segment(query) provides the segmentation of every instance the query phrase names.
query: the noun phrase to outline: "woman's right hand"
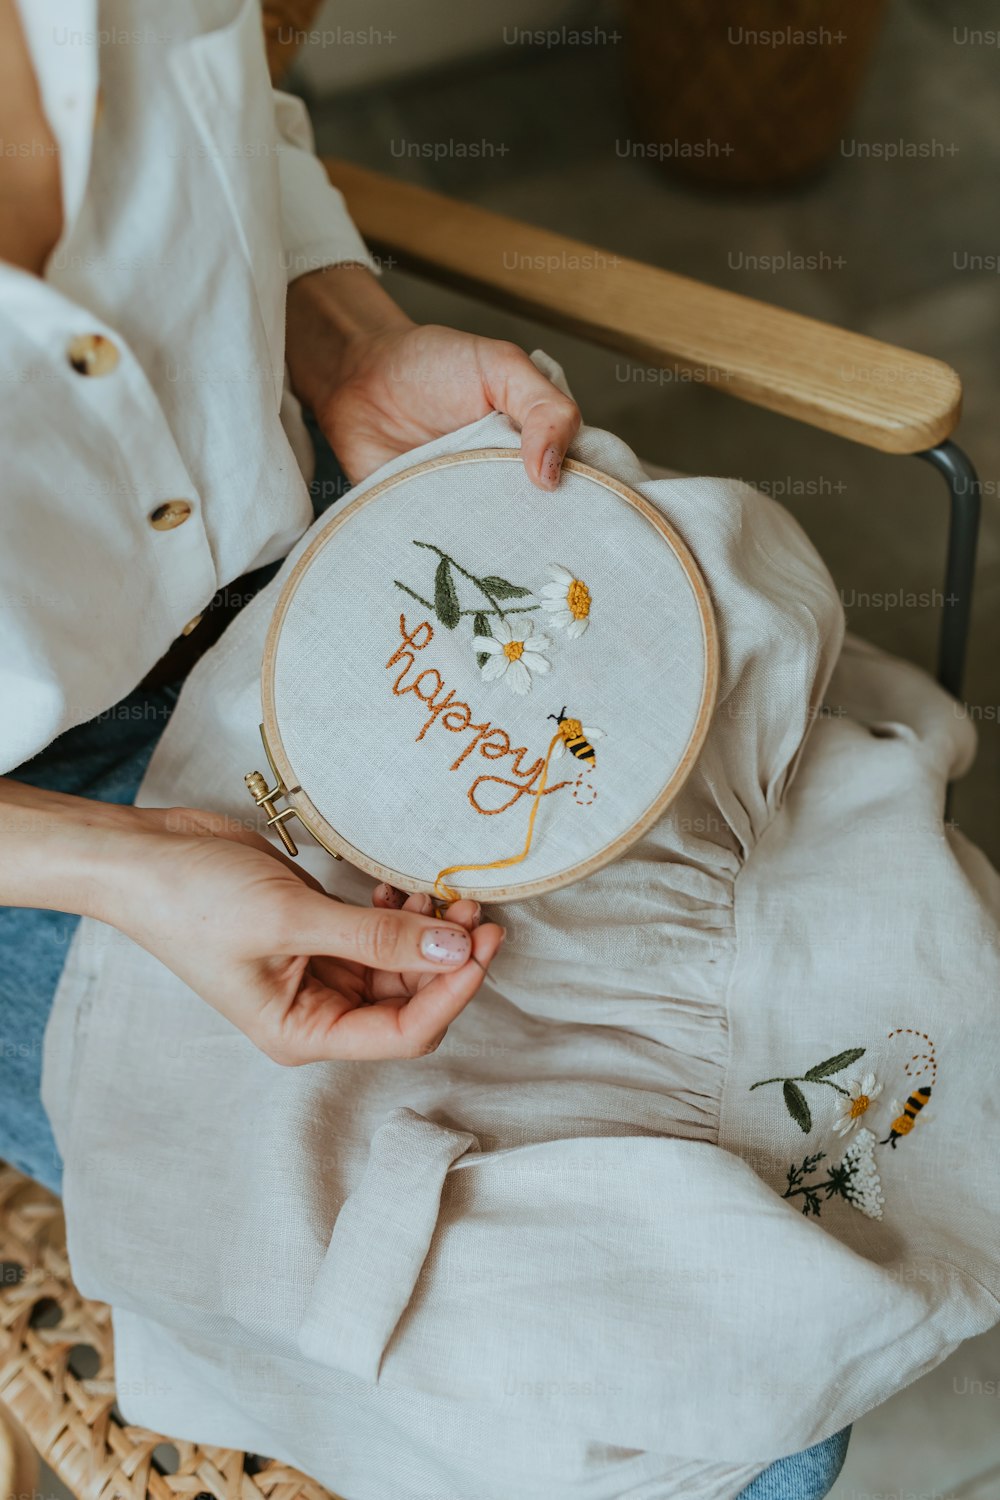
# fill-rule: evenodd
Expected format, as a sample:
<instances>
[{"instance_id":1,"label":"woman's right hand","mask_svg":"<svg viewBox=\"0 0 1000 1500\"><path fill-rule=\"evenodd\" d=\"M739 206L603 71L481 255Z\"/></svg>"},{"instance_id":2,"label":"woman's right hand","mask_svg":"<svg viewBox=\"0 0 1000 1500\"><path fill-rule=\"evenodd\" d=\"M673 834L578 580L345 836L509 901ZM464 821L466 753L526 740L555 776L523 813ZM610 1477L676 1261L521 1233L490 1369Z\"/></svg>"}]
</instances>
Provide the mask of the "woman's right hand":
<instances>
[{"instance_id":1,"label":"woman's right hand","mask_svg":"<svg viewBox=\"0 0 1000 1500\"><path fill-rule=\"evenodd\" d=\"M114 808L6 782L0 782L0 830L14 847L30 826L36 830L15 878L1 881L0 902L80 911L111 924L148 950L273 1059L288 1066L319 1060L414 1058L434 1051L452 1022L477 991L504 936L497 924L478 925L479 911L473 902L457 902L440 920L419 910L363 909L333 899L262 837L221 816L197 810Z\"/></svg>"},{"instance_id":2,"label":"woman's right hand","mask_svg":"<svg viewBox=\"0 0 1000 1500\"><path fill-rule=\"evenodd\" d=\"M504 936L495 924L472 927L479 911L473 902L456 903L442 920L410 910L362 909L332 898L262 837L216 815L190 809L145 810L133 867L114 887L114 924L152 953L276 1061L291 1065L327 1059L417 1058L436 1049L454 1019L476 993Z\"/></svg>"}]
</instances>

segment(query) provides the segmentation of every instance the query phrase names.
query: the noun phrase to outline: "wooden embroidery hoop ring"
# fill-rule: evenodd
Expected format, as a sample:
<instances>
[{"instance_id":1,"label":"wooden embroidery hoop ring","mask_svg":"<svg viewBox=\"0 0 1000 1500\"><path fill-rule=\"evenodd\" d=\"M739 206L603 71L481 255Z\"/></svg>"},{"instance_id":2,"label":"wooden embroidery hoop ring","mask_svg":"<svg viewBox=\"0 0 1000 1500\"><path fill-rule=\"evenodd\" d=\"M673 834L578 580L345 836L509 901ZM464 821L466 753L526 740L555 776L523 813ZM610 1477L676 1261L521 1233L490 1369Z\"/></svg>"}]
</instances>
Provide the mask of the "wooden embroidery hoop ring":
<instances>
[{"instance_id":1,"label":"wooden embroidery hoop ring","mask_svg":"<svg viewBox=\"0 0 1000 1500\"><path fill-rule=\"evenodd\" d=\"M283 744L275 710L274 683L277 649L283 624L304 575L336 533L361 510L407 480L437 469L478 462L522 462L518 448L486 448L451 454L424 461L383 480L334 515L310 543L285 582L270 623L264 647L261 684L263 721L259 729L276 785L270 789L258 771L244 778L254 802L268 813L269 826L274 826L290 854L298 853L285 822L296 816L320 845L337 859L344 859L377 880L411 892L433 893L433 886L375 860L342 837L324 817L299 783ZM696 603L700 623L704 658L703 688L694 726L679 762L659 794L630 827L602 849L576 865L544 878L498 887L461 887L462 897L495 903L520 900L542 895L590 875L618 857L656 822L686 782L704 742L718 691L718 643L714 615L706 583L688 547L659 511L629 486L578 460L566 459L563 470L583 476L616 494L646 519L667 542L682 567ZM275 804L283 799L288 804L278 812Z\"/></svg>"}]
</instances>

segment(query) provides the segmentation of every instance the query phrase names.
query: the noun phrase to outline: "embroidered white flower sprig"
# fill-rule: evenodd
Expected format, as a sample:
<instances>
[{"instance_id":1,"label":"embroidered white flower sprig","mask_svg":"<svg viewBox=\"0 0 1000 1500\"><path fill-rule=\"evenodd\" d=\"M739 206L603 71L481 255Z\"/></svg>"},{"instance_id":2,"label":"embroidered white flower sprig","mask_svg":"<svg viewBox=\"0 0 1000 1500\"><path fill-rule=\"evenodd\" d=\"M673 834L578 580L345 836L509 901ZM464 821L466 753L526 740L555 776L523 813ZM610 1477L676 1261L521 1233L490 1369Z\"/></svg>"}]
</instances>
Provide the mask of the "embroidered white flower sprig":
<instances>
[{"instance_id":1,"label":"embroidered white flower sprig","mask_svg":"<svg viewBox=\"0 0 1000 1500\"><path fill-rule=\"evenodd\" d=\"M820 1217L823 1202L839 1196L867 1217L878 1220L882 1219L884 1202L880 1177L874 1158L875 1136L867 1127L862 1127L846 1150L840 1162L827 1168L824 1175L815 1175L820 1163L826 1159L826 1153L821 1151L806 1156L800 1165L788 1167L786 1177L787 1185L782 1197L787 1200L801 1198L801 1212L807 1216Z\"/></svg>"},{"instance_id":2,"label":"embroidered white flower sprig","mask_svg":"<svg viewBox=\"0 0 1000 1500\"><path fill-rule=\"evenodd\" d=\"M840 1163L840 1170L846 1171L843 1189L843 1197L864 1215L875 1220L881 1220L883 1216L884 1199L880 1177L875 1161L874 1150L877 1138L866 1126L859 1130Z\"/></svg>"},{"instance_id":3,"label":"embroidered white flower sprig","mask_svg":"<svg viewBox=\"0 0 1000 1500\"><path fill-rule=\"evenodd\" d=\"M473 640L473 648L485 657L481 667L482 676L487 682L504 677L512 691L520 696L530 692L533 675L544 675L550 671L552 665L542 653L550 648L551 643L548 637L534 635L532 621L521 619L515 628L507 619L500 619L493 627L494 635L476 635Z\"/></svg>"},{"instance_id":4,"label":"embroidered white flower sprig","mask_svg":"<svg viewBox=\"0 0 1000 1500\"><path fill-rule=\"evenodd\" d=\"M846 1081L848 1096L842 1100L834 1127L838 1134L843 1137L854 1131L860 1121L883 1091L883 1085L877 1081L875 1075L869 1071L860 1079L850 1079Z\"/></svg>"},{"instance_id":5,"label":"embroidered white flower sprig","mask_svg":"<svg viewBox=\"0 0 1000 1500\"><path fill-rule=\"evenodd\" d=\"M547 570L552 581L541 588L542 607L550 616L550 623L557 628L564 629L569 638L579 638L588 628L592 599L590 591L585 583L564 567L551 563Z\"/></svg>"}]
</instances>

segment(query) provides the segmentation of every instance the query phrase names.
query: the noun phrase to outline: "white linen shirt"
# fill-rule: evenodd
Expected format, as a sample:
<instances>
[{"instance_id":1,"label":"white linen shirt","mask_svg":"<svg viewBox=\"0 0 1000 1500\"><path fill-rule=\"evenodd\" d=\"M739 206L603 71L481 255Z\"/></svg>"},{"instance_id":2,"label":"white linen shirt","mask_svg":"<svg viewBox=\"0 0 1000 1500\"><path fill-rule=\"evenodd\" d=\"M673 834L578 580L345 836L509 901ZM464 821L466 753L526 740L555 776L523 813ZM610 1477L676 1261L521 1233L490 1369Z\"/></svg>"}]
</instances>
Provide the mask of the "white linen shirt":
<instances>
[{"instance_id":1,"label":"white linen shirt","mask_svg":"<svg viewBox=\"0 0 1000 1500\"><path fill-rule=\"evenodd\" d=\"M219 588L248 570L283 555L312 519L306 476L309 448L298 405L285 387L285 288L296 276L331 263L372 261L313 150L302 103L270 89L258 0L176 0L169 6L132 0L19 0L22 23L60 161L65 228L41 278L0 262L0 429L4 458L0 489L0 772L14 769L66 729L104 712L134 687ZM45 148L36 142L17 142L18 153Z\"/></svg>"}]
</instances>

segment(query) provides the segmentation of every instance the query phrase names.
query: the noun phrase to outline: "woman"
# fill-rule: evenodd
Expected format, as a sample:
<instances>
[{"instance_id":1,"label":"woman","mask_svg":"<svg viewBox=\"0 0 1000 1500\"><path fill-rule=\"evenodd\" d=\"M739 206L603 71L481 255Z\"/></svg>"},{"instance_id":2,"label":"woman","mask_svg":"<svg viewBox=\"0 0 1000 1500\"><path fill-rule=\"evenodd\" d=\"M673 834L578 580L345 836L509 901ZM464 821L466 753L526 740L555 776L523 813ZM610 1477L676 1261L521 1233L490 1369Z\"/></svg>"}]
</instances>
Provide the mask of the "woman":
<instances>
[{"instance_id":1,"label":"woman","mask_svg":"<svg viewBox=\"0 0 1000 1500\"><path fill-rule=\"evenodd\" d=\"M0 698L0 835L5 853L0 880L0 1155L58 1191L61 1167L39 1096L42 1030L79 914L97 917L141 944L278 1062L416 1057L433 1049L480 985L504 934L469 902L455 903L442 918L382 887L372 911L335 902L254 834L204 809L135 809L133 799L187 669L218 633L234 594L238 608L311 521L309 446L299 404L307 406L352 482L395 456L496 409L520 424L523 464L539 490L554 490L580 414L516 347L439 327L416 327L380 288L366 250L314 157L301 105L269 89L256 3L175 6L147 21L140 5L109 5L100 22L86 0L62 8L0 0L0 294L7 400L0 597L5 607ZM825 1494L846 1446L838 1437L767 1471L749 1492L761 1496Z\"/></svg>"}]
</instances>

